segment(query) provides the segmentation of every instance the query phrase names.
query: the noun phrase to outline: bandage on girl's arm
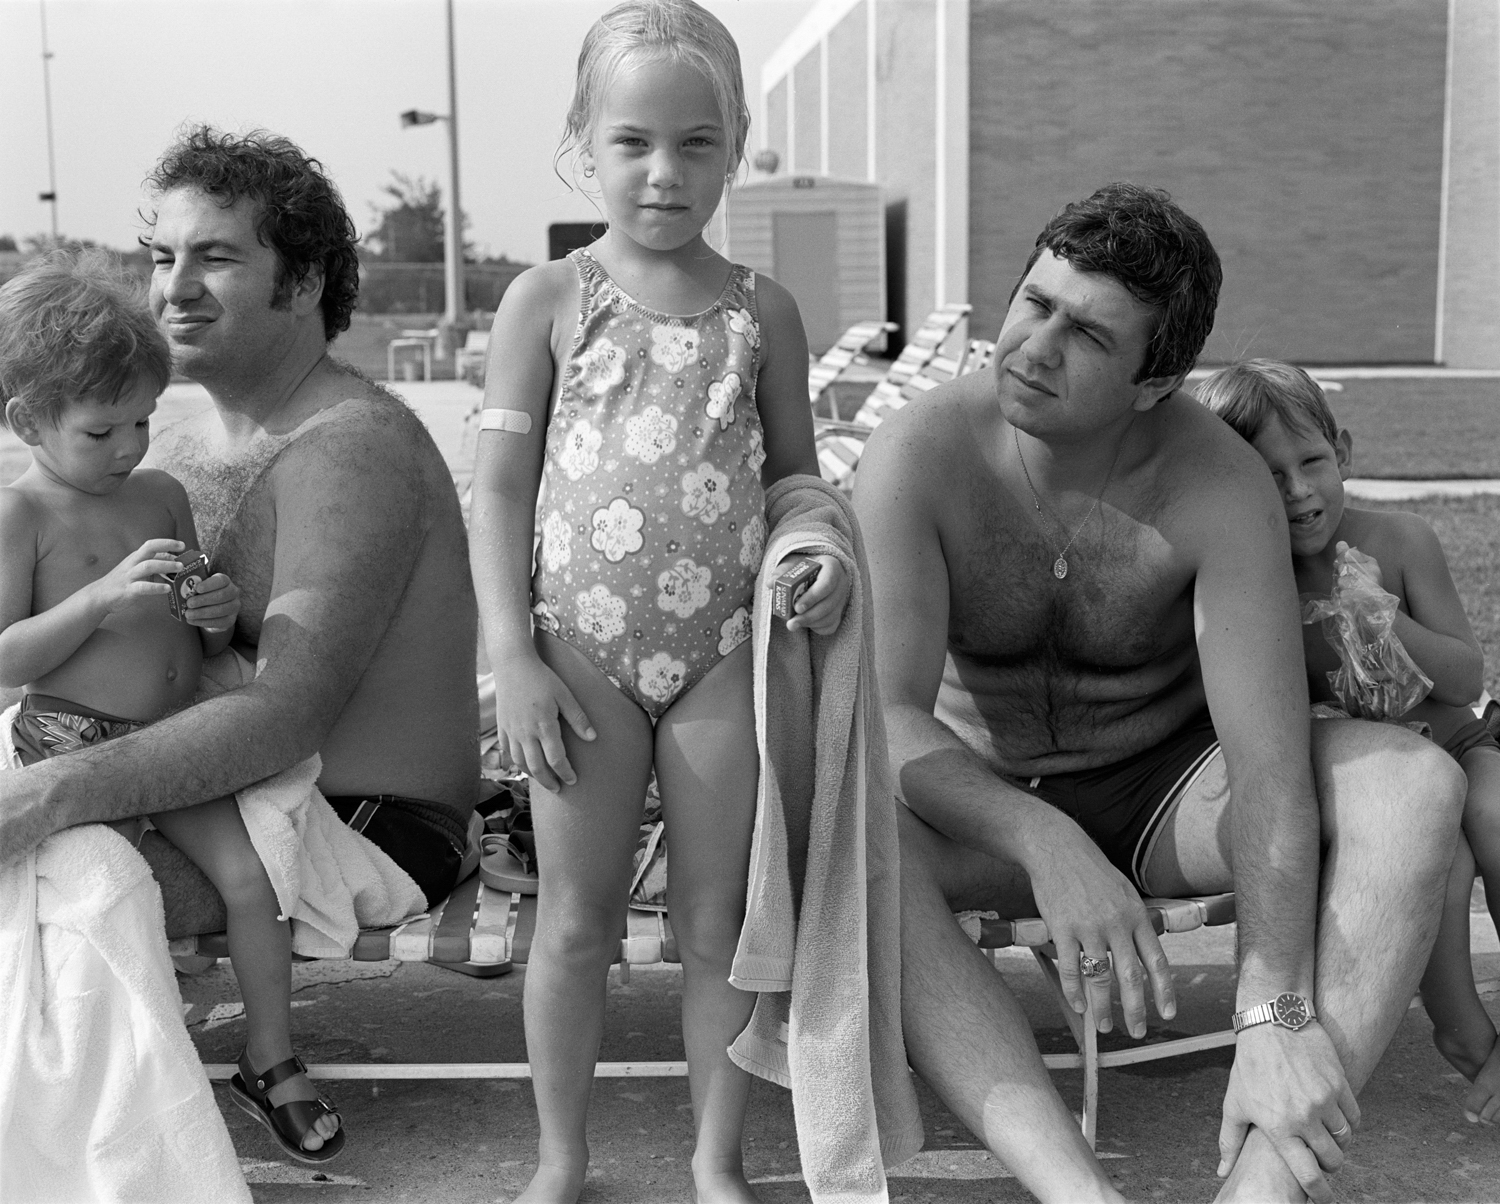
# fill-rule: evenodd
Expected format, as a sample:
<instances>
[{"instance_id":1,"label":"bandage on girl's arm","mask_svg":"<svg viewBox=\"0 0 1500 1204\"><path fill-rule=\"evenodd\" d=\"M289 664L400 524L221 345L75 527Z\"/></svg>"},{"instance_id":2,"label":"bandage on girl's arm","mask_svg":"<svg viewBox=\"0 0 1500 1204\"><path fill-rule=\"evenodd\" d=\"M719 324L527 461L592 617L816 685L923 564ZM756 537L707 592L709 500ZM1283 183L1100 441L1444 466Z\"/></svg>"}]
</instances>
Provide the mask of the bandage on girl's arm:
<instances>
[{"instance_id":1,"label":"bandage on girl's arm","mask_svg":"<svg viewBox=\"0 0 1500 1204\"><path fill-rule=\"evenodd\" d=\"M531 414L520 410L496 408L486 408L481 411L479 430L494 430L526 435L532 430L533 424Z\"/></svg>"}]
</instances>

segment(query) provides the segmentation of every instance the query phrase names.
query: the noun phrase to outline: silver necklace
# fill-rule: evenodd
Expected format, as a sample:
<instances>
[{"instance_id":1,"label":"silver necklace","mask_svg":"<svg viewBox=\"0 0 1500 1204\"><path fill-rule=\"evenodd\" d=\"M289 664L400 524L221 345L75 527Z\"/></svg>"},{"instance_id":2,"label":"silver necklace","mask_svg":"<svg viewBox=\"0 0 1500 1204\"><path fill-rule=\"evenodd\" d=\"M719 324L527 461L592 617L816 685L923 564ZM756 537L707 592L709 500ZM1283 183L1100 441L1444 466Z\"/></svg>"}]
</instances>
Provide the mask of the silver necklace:
<instances>
[{"instance_id":1,"label":"silver necklace","mask_svg":"<svg viewBox=\"0 0 1500 1204\"><path fill-rule=\"evenodd\" d=\"M1061 550L1056 550L1056 558L1051 567L1054 575L1059 581L1067 577L1070 568L1065 554L1072 546L1098 507L1110 481L1123 443L1123 439L1112 460L1103 485L1084 519ZM1034 506L1049 544L1053 544L1045 520L1046 516L1028 470L1020 447L1017 429L1013 425L1012 430L1018 457L1026 480L1033 497Z\"/></svg>"}]
</instances>

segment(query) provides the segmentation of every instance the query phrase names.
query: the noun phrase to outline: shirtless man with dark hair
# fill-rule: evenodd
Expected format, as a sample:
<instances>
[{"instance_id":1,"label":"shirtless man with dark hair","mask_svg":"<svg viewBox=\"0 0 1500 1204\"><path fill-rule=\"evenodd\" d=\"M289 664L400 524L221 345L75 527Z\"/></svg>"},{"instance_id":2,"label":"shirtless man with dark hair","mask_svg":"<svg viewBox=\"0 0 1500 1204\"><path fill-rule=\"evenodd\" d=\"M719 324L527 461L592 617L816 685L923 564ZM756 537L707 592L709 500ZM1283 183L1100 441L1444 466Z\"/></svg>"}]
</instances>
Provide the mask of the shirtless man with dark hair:
<instances>
[{"instance_id":1,"label":"shirtless man with dark hair","mask_svg":"<svg viewBox=\"0 0 1500 1204\"><path fill-rule=\"evenodd\" d=\"M904 1027L912 1066L1040 1199L1119 1199L1050 1081L1017 1002L952 917L956 908L1046 919L1069 1000L1082 1013L1087 990L1103 1030L1110 1027L1111 982L1118 982L1127 1029L1144 1035L1147 986L1162 1017L1175 1013L1170 970L1140 897L1236 891L1239 923L1238 1041L1220 1133L1222 1200L1324 1200L1359 1117L1356 1099L1411 1000L1434 936L1463 797L1462 777L1440 750L1402 730L1354 721L1309 720L1297 601L1282 506L1263 463L1230 429L1178 389L1211 328L1220 268L1204 230L1159 191L1115 184L1062 212L1039 237L999 334L993 371L957 379L904 409L872 434L857 477L855 504L865 532L876 604L878 669L902 809Z\"/></svg>"},{"instance_id":2,"label":"shirtless man with dark hair","mask_svg":"<svg viewBox=\"0 0 1500 1204\"><path fill-rule=\"evenodd\" d=\"M435 903L454 886L479 781L474 663L477 622L461 514L451 478L426 429L402 401L328 357L330 340L347 325L357 283L353 225L321 168L284 139L259 133L239 138L196 129L166 154L154 177L156 209L148 244L155 265L150 297L178 371L207 387L214 408L167 431L146 460L182 480L190 496L203 549L244 591L234 645L259 669L254 682L104 745L6 774L6 803L0 814L0 860L10 860L64 827L169 810L222 797L319 753L323 765L319 786L341 817L383 847ZM214 931L224 925L220 906L205 878L174 848L150 833L141 847L162 885L170 935ZM287 262L277 246L295 246L305 261Z\"/></svg>"}]
</instances>

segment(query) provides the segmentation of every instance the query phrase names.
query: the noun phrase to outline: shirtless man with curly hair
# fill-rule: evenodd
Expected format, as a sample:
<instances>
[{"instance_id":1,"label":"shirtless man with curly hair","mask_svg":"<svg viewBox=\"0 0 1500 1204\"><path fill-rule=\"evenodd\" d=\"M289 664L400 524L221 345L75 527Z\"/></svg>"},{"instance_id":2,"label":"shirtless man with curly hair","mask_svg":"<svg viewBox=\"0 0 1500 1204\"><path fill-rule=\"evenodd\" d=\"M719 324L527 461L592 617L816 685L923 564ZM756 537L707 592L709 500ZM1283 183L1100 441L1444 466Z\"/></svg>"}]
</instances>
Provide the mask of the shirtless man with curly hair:
<instances>
[{"instance_id":1,"label":"shirtless man with curly hair","mask_svg":"<svg viewBox=\"0 0 1500 1204\"><path fill-rule=\"evenodd\" d=\"M214 407L162 433L145 463L171 471L188 489L203 551L244 590L234 644L259 670L252 684L193 706L132 735L8 774L0 831L0 860L10 860L62 827L169 810L228 795L318 753L323 763L319 786L341 817L383 847L435 903L454 886L477 787L476 612L461 514L451 478L425 427L403 402L330 356L330 343L348 327L359 287L355 231L337 190L318 164L286 139L262 132L230 136L202 126L185 134L160 160L149 181L155 205L146 239L154 264L150 302L172 350L175 370L207 387ZM224 924L220 903L202 874L168 843L149 833L141 847L163 887L170 936L216 930Z\"/></svg>"}]
</instances>

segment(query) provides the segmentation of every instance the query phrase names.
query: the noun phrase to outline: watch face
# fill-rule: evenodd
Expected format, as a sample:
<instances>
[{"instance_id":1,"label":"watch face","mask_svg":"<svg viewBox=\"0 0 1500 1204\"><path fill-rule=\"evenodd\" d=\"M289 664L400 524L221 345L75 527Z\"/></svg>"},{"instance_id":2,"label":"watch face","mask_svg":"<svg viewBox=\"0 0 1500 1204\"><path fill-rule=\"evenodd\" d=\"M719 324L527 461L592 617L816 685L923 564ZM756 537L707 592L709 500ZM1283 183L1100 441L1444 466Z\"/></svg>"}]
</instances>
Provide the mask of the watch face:
<instances>
[{"instance_id":1,"label":"watch face","mask_svg":"<svg viewBox=\"0 0 1500 1204\"><path fill-rule=\"evenodd\" d=\"M1299 1029L1309 1022L1308 1004L1301 996L1290 993L1284 993L1272 1001L1273 1017L1275 1022L1290 1029Z\"/></svg>"}]
</instances>

